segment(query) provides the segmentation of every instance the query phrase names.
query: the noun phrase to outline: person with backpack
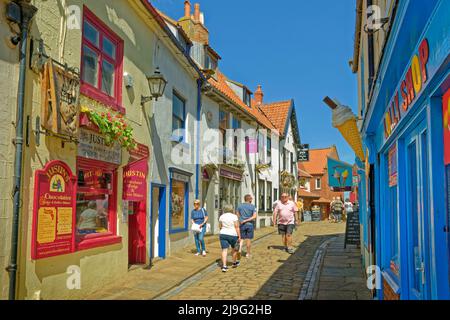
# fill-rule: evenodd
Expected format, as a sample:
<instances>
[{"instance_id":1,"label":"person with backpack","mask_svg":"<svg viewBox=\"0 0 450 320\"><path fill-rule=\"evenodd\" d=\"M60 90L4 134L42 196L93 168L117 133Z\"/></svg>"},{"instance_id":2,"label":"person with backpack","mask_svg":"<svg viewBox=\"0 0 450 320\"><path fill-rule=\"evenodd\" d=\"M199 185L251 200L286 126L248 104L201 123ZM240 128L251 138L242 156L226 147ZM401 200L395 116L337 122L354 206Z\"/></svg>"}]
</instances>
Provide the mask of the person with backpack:
<instances>
[{"instance_id":1,"label":"person with backpack","mask_svg":"<svg viewBox=\"0 0 450 320\"><path fill-rule=\"evenodd\" d=\"M340 197L336 197L336 199L333 203L333 211L336 219L336 223L338 223L342 222L342 216L344 209L344 204L341 200Z\"/></svg>"},{"instance_id":2,"label":"person with backpack","mask_svg":"<svg viewBox=\"0 0 450 320\"><path fill-rule=\"evenodd\" d=\"M204 208L200 208L201 202L197 198L194 202L194 208L191 213L191 217L192 225L197 225L194 227L199 229L194 231L194 238L197 251L195 255L198 256L201 254L204 258L206 255L206 247L204 239L204 236L206 232L208 218L208 214Z\"/></svg>"}]
</instances>

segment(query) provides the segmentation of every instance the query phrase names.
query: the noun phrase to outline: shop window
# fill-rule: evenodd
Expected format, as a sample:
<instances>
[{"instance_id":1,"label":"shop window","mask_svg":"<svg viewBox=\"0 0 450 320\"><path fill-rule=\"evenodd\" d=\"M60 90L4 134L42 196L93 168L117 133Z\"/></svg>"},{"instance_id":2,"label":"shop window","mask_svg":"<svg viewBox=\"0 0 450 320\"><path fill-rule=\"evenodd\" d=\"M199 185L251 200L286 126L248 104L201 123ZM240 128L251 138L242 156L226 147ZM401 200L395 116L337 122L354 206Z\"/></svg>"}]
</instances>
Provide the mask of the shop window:
<instances>
[{"instance_id":1,"label":"shop window","mask_svg":"<svg viewBox=\"0 0 450 320\"><path fill-rule=\"evenodd\" d=\"M86 95L103 103L110 106L119 111L123 112L122 103L122 73L123 51L123 41L114 33L99 19L90 11L84 6L81 61L81 92Z\"/></svg>"},{"instance_id":2,"label":"shop window","mask_svg":"<svg viewBox=\"0 0 450 320\"><path fill-rule=\"evenodd\" d=\"M263 180L259 180L259 211L263 211L265 210L264 205L265 207L265 181Z\"/></svg>"},{"instance_id":3,"label":"shop window","mask_svg":"<svg viewBox=\"0 0 450 320\"><path fill-rule=\"evenodd\" d=\"M188 199L188 186L186 182L176 180L172 180L171 189L171 208L170 231L183 231L187 230L187 221Z\"/></svg>"},{"instance_id":4,"label":"shop window","mask_svg":"<svg viewBox=\"0 0 450 320\"><path fill-rule=\"evenodd\" d=\"M398 199L397 166L397 150L394 145L385 156L386 167L385 171L388 175L387 181L385 183L386 187L385 190L385 198L388 200L384 203L386 207L384 211L387 216L385 218L387 223L385 225L386 229L386 237L385 241L387 242L386 246L387 250L384 263L383 268L391 271L394 275L399 276L399 238L398 206L397 208Z\"/></svg>"},{"instance_id":5,"label":"shop window","mask_svg":"<svg viewBox=\"0 0 450 320\"><path fill-rule=\"evenodd\" d=\"M172 130L174 135L182 141L185 139L186 120L185 105L185 101L178 95L174 92L173 95L173 102L172 125Z\"/></svg>"},{"instance_id":6,"label":"shop window","mask_svg":"<svg viewBox=\"0 0 450 320\"><path fill-rule=\"evenodd\" d=\"M116 221L117 217L116 208L116 197L117 191L116 174L114 169L105 167L96 161L82 161L78 166L77 173L78 179L78 183L76 203L76 240L78 244L78 248L81 249L97 246L97 244L107 244L109 238L116 236ZM114 241L118 239L109 239Z\"/></svg>"},{"instance_id":7,"label":"shop window","mask_svg":"<svg viewBox=\"0 0 450 320\"><path fill-rule=\"evenodd\" d=\"M267 182L267 199L266 210L269 210L272 206L273 201L272 196L272 184L271 182Z\"/></svg>"}]
</instances>

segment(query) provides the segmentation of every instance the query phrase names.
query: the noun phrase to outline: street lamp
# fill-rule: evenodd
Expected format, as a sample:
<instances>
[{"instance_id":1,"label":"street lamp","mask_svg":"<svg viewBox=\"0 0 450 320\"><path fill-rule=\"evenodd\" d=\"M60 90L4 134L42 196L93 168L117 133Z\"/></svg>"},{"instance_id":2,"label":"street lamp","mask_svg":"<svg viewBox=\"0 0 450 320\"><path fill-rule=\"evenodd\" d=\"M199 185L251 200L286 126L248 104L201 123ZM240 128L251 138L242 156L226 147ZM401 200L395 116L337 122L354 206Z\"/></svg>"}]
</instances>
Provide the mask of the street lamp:
<instances>
[{"instance_id":1,"label":"street lamp","mask_svg":"<svg viewBox=\"0 0 450 320\"><path fill-rule=\"evenodd\" d=\"M149 76L147 76L147 80L149 85L151 95L147 97L143 96L141 96L141 105L143 105L148 102L152 100L154 97L155 101L157 101L159 97L163 95L167 82L163 76L160 72L158 67L157 67L153 75Z\"/></svg>"}]
</instances>

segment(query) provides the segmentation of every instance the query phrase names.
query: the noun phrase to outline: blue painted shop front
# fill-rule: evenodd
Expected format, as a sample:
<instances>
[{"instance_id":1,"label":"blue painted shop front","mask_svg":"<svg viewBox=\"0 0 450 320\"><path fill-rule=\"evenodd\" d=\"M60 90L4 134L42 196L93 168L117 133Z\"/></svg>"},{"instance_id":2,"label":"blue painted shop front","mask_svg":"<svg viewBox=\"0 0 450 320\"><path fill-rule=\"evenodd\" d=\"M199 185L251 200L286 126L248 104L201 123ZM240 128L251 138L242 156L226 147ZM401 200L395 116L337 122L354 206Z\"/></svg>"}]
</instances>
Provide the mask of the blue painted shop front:
<instances>
[{"instance_id":1,"label":"blue painted shop front","mask_svg":"<svg viewBox=\"0 0 450 320\"><path fill-rule=\"evenodd\" d=\"M376 291L377 298L424 299L449 299L449 217L448 178L445 173L450 170L444 161L444 125L443 98L450 87L450 22L448 15L450 8L450 0L428 0L424 1L399 1L396 15L386 47L372 98L364 114L362 133L364 144L368 151L368 164L359 163L361 179L359 189L365 191L360 193L362 237L366 267L374 262L382 271L382 288ZM370 198L370 181L372 184L374 201L371 211ZM369 178L369 168L373 169L372 182ZM375 256L369 257L372 249Z\"/></svg>"}]
</instances>

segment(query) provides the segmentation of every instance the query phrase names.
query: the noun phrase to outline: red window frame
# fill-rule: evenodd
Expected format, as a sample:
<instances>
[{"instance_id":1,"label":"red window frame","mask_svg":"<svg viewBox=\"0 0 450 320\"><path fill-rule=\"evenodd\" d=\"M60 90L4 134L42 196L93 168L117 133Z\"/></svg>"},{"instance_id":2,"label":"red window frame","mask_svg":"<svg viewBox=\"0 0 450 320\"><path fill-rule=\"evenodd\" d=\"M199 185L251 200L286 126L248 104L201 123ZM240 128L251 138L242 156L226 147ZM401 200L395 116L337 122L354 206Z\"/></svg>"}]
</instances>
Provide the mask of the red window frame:
<instances>
[{"instance_id":1,"label":"red window frame","mask_svg":"<svg viewBox=\"0 0 450 320\"><path fill-rule=\"evenodd\" d=\"M94 51L98 56L98 77L97 82L98 88L86 82L81 79L81 85L80 89L81 93L111 107L115 110L125 114L125 109L122 105L122 93L123 71L123 64L124 44L123 40L85 6L83 6L82 36L81 49L81 60L80 64L81 68L81 75L83 72L83 51L85 46ZM101 90L102 66L103 61L107 61L109 63L114 65L114 96L110 96ZM84 37L85 33L84 27L85 21L89 22L99 33L99 48ZM116 47L115 59L111 58L107 54L103 53L103 37L106 36Z\"/></svg>"},{"instance_id":2,"label":"red window frame","mask_svg":"<svg viewBox=\"0 0 450 320\"><path fill-rule=\"evenodd\" d=\"M120 243L123 238L117 235L117 202L118 180L117 178L118 166L95 160L78 157L77 158L76 174L78 175L78 170L86 168L100 168L106 170L111 171L113 175L112 182L112 191L111 198L109 203L108 218L110 229L108 232L100 234L90 234L82 236L76 236L75 251L78 251L103 246ZM77 186L77 193L80 191L85 191L86 188L80 187Z\"/></svg>"}]
</instances>

